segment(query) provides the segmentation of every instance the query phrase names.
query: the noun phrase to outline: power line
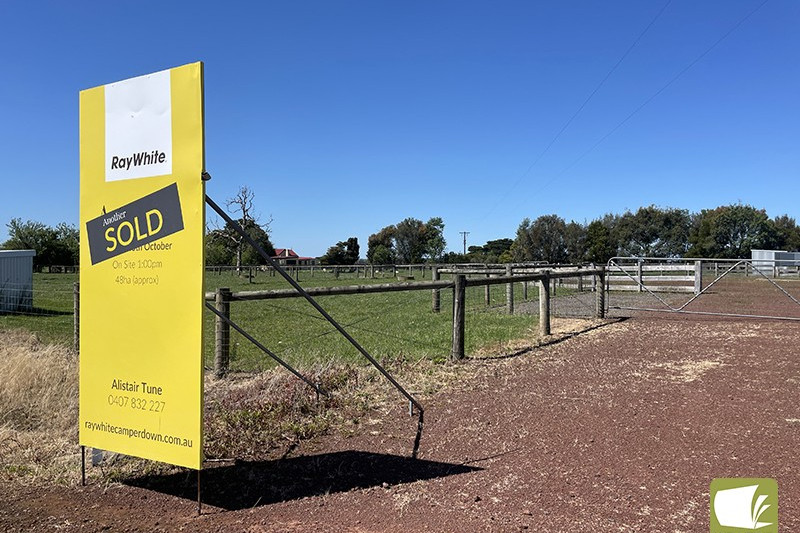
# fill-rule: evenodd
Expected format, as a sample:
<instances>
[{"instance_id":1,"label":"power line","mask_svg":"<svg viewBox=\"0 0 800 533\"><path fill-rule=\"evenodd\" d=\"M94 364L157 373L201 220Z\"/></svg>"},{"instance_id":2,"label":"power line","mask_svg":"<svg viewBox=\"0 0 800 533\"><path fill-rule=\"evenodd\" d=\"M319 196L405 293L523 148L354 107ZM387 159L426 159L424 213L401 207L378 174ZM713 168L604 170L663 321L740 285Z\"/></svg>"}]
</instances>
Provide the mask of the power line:
<instances>
[{"instance_id":1,"label":"power line","mask_svg":"<svg viewBox=\"0 0 800 533\"><path fill-rule=\"evenodd\" d=\"M700 61L736 30L754 14L762 8L769 0L764 1L738 21L735 25L718 39L708 48L681 70L663 86L630 113L620 122L604 135L563 170L541 185L542 189L548 185L571 169L598 146L612 135L647 105L656 98L696 64Z\"/></svg>"},{"instance_id":2,"label":"power line","mask_svg":"<svg viewBox=\"0 0 800 533\"><path fill-rule=\"evenodd\" d=\"M564 132L587 105L644 36L660 17L672 1L668 0L665 4L612 67L578 108L564 124L543 150L529 166L506 191L503 196L484 216L484 218L490 214L501 203L505 200L508 196L522 181L548 152Z\"/></svg>"}]
</instances>

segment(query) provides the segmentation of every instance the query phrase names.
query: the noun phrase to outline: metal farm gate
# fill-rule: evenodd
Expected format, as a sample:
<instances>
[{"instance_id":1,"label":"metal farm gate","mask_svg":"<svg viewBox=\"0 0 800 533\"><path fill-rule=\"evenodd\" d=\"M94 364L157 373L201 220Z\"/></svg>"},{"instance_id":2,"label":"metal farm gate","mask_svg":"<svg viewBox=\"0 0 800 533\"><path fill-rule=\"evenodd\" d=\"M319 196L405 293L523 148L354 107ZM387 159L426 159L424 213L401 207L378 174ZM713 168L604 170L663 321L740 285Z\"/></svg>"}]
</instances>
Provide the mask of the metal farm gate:
<instances>
[{"instance_id":1,"label":"metal farm gate","mask_svg":"<svg viewBox=\"0 0 800 533\"><path fill-rule=\"evenodd\" d=\"M639 312L717 317L789 320L800 321L800 260L730 259L692 258L614 257L608 261L606 271L607 311L610 316L627 316Z\"/></svg>"}]
</instances>

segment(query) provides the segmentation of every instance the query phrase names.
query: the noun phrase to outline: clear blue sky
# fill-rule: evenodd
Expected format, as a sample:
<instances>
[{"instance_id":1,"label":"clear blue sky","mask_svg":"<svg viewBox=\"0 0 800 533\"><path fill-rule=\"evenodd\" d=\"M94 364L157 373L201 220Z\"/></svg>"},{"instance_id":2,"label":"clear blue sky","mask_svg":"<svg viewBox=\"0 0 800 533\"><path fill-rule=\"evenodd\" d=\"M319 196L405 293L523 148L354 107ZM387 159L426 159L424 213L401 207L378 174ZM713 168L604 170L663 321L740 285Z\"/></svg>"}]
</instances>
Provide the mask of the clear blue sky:
<instances>
[{"instance_id":1,"label":"clear blue sky","mask_svg":"<svg viewBox=\"0 0 800 533\"><path fill-rule=\"evenodd\" d=\"M460 1L132 2L8 2L0 3L0 154L3 163L0 202L0 240L6 239L5 225L11 217L77 224L79 175L78 146L78 92L83 89L199 60L205 62L207 167L213 177L207 192L221 202L245 183L253 189L262 219L273 217L272 238L276 247L291 247L303 255L320 255L337 241L356 235L365 255L368 235L407 217L443 217L449 250L461 250L460 231L470 231L468 245L513 235L522 219L552 213L581 222L649 204L698 210L741 201L775 214L800 215L800 1L770 0L732 31L762 0L693 1ZM652 21L652 25L546 153L546 148Z\"/></svg>"}]
</instances>

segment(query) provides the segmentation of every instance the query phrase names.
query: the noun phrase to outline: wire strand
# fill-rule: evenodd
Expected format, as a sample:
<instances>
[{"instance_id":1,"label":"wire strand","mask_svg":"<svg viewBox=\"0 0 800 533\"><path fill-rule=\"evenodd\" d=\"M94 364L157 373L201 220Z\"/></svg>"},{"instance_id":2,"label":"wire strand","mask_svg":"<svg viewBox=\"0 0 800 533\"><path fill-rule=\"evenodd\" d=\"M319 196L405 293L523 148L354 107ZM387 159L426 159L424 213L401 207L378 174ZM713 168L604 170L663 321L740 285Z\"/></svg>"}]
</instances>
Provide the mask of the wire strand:
<instances>
[{"instance_id":1,"label":"wire strand","mask_svg":"<svg viewBox=\"0 0 800 533\"><path fill-rule=\"evenodd\" d=\"M603 86L655 23L659 19L671 2L671 0L667 0L660 10L640 33L634 41L595 87L583 102L564 124L542 151L530 165L505 192L501 198L491 209L487 211L483 218L484 219L496 209L512 192L548 152L561 136L588 104Z\"/></svg>"},{"instance_id":2,"label":"wire strand","mask_svg":"<svg viewBox=\"0 0 800 533\"><path fill-rule=\"evenodd\" d=\"M762 0L764 1L738 21L735 25L719 38L709 47L675 75L670 80L630 113L621 121L570 164L552 178L541 185L542 190L575 166L585 157L628 122L634 116L661 94L712 51L753 15L763 7L770 0Z\"/></svg>"}]
</instances>

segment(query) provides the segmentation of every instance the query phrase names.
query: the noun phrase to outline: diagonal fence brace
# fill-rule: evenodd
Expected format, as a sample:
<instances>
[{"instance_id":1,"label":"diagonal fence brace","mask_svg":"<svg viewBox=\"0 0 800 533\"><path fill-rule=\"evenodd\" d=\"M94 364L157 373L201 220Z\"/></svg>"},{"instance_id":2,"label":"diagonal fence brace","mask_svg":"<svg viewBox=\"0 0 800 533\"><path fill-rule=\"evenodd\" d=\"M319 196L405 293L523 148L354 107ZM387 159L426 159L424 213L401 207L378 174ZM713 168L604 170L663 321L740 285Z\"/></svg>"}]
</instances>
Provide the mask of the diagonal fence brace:
<instances>
[{"instance_id":1,"label":"diagonal fence brace","mask_svg":"<svg viewBox=\"0 0 800 533\"><path fill-rule=\"evenodd\" d=\"M422 433L424 408L419 401L406 391L386 369L361 345L289 274L251 237L243 229L240 224L233 219L206 194L205 200L207 204L235 231L277 272L326 320L360 353L409 401L411 405L418 410L418 426L412 457L416 458Z\"/></svg>"},{"instance_id":2,"label":"diagonal fence brace","mask_svg":"<svg viewBox=\"0 0 800 533\"><path fill-rule=\"evenodd\" d=\"M275 354L228 317L206 301L206 307L218 317L232 327L239 333L274 360L298 378L304 382L316 391L317 395L328 395L328 393L321 388L318 383L312 381L287 363L281 358Z\"/></svg>"}]
</instances>

